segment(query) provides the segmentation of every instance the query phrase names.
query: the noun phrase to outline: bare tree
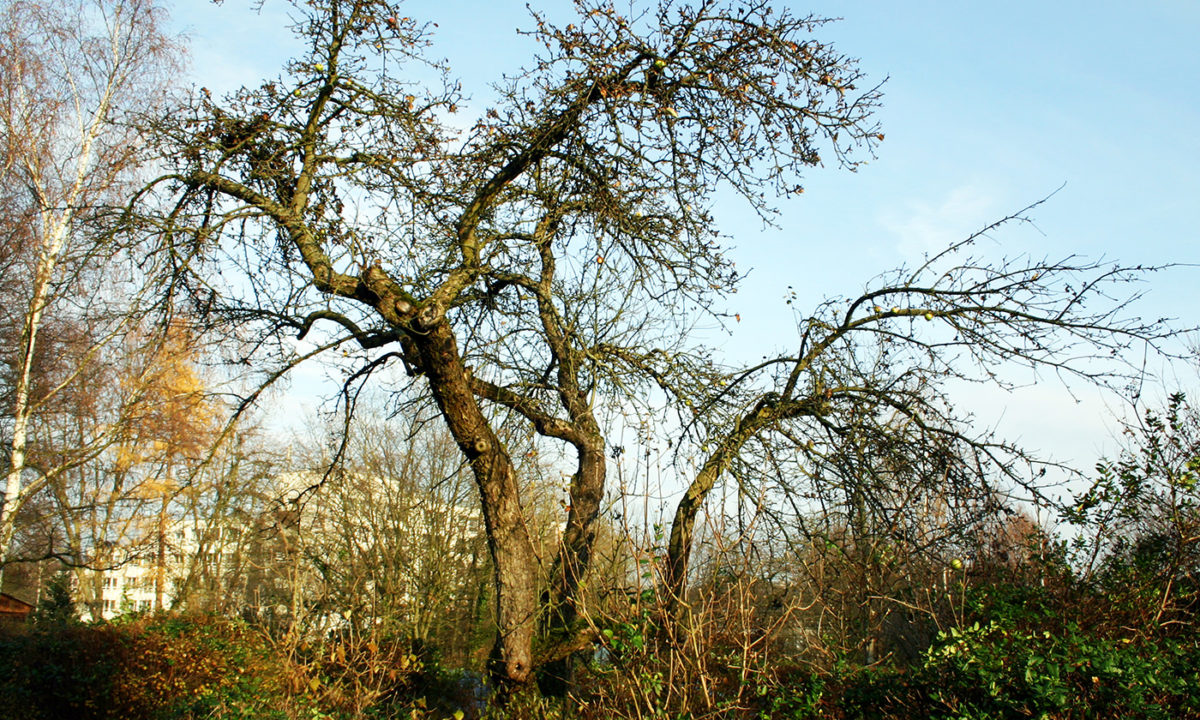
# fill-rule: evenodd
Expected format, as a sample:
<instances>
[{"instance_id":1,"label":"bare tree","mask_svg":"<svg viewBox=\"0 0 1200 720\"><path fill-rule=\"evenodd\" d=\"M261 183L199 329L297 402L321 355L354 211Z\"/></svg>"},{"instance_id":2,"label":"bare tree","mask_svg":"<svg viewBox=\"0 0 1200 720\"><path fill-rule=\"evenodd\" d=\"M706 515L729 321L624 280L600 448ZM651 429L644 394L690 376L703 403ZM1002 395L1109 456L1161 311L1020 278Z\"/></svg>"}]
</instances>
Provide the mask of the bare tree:
<instances>
[{"instance_id":1,"label":"bare tree","mask_svg":"<svg viewBox=\"0 0 1200 720\"><path fill-rule=\"evenodd\" d=\"M263 576L274 568L274 559L263 554L268 541L268 529L278 505L277 477L291 468L283 468L273 439L244 418L225 434L225 441L205 447L201 457L180 468L180 487L174 492L167 510L170 535L165 538L156 530L151 537L172 555L170 564L156 551L155 564L168 568L174 581L170 607L202 610L222 614L251 613L262 606L260 589Z\"/></svg>"},{"instance_id":2,"label":"bare tree","mask_svg":"<svg viewBox=\"0 0 1200 720\"><path fill-rule=\"evenodd\" d=\"M665 582L676 611L684 602L695 524L708 496L724 476L737 480L739 492L751 498L771 497L790 520L816 514L824 527L804 533L806 542L828 530L830 520L860 546L884 540L916 548L944 548L1015 497L1030 502L1047 501L1037 481L1049 465L987 430L974 430L971 413L957 408L953 395L968 383L1011 385L1018 370L1121 390L1139 372L1123 360L1131 346L1159 347L1170 333L1164 321L1144 321L1129 312L1138 287L1153 268L1124 268L1071 257L1058 261L1023 258L994 262L971 256L975 242L1001 225L1026 219L1023 213L990 226L918 265L880 278L858 297L828 301L797 324L800 338L796 352L708 380L715 389L684 421L695 430L702 463L677 507L671 529ZM626 360L659 378L664 388L690 405L696 400L692 383L698 371L717 373L711 366L672 364L656 356L636 356ZM935 535L920 523L932 515L939 518Z\"/></svg>"},{"instance_id":3,"label":"bare tree","mask_svg":"<svg viewBox=\"0 0 1200 720\"><path fill-rule=\"evenodd\" d=\"M5 304L18 309L7 319L18 332L6 354L7 464L4 503L0 511L0 553L7 554L14 531L14 521L22 506L58 473L94 456L110 439L99 425L54 467L39 467L29 464L30 439L40 413L93 366L104 346L127 327L122 317L113 318L104 303L118 303L117 295L105 293L121 284L119 273L102 271L119 252L98 228L100 209L116 201L138 168L139 134L130 124L121 124L121 113L149 109L159 100L174 49L159 29L161 10L145 0L33 2L17 0L0 10L0 70L5 78L0 96L0 168L3 190L0 242L5 258ZM38 369L46 369L43 333L51 321L80 330L67 362L38 378Z\"/></svg>"},{"instance_id":4,"label":"bare tree","mask_svg":"<svg viewBox=\"0 0 1200 720\"><path fill-rule=\"evenodd\" d=\"M353 421L350 442L336 473L301 502L308 530L303 561L311 567L317 607L343 612L349 627L360 633L398 634L464 658L470 654L474 631L491 626L490 612L478 618L479 599L489 597L489 563L470 473L453 441L441 426L417 422L407 424L370 412L361 412ZM319 472L323 465L312 451L310 464Z\"/></svg>"},{"instance_id":5,"label":"bare tree","mask_svg":"<svg viewBox=\"0 0 1200 720\"><path fill-rule=\"evenodd\" d=\"M171 212L146 218L160 233L175 271L172 289L191 292L198 312L234 320L248 352L292 330L306 336L317 322L359 344L363 377L393 361L423 380L476 479L495 574L498 676L519 685L555 652L534 658L532 643L540 611L548 607L548 626L570 629L577 585L588 564L605 483L605 446L597 409L646 385L612 369L620 353L656 346L669 354L685 344L694 314L714 313L738 279L707 209L714 187L727 186L767 216L770 192L799 192L799 171L821 162L820 148L841 164L882 138L869 117L879 98L848 59L812 37L823 21L779 12L759 2L670 3L629 18L604 1L578 0L578 21L559 28L535 15L531 37L546 50L501 89L497 104L460 132L458 85L419 87L408 79L441 68L422 59L429 29L384 0L322 0L297 6L298 29L311 49L279 78L220 101L205 91L157 125L162 152L176 167L142 196L173 198ZM535 432L571 446L577 455L562 543L543 599L513 458L495 427L502 413L523 419Z\"/></svg>"}]
</instances>

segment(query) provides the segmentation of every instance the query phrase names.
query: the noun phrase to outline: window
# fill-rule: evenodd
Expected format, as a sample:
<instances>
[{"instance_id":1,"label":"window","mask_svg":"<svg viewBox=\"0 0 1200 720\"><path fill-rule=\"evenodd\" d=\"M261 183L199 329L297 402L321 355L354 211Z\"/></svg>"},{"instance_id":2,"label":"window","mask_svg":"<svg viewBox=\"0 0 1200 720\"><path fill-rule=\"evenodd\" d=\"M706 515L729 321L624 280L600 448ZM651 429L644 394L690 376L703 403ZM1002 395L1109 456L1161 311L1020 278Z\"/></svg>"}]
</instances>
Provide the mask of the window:
<instances>
[{"instance_id":1,"label":"window","mask_svg":"<svg viewBox=\"0 0 1200 720\"><path fill-rule=\"evenodd\" d=\"M120 587L120 579L115 576L108 576L103 578L102 587L106 589L115 589Z\"/></svg>"}]
</instances>

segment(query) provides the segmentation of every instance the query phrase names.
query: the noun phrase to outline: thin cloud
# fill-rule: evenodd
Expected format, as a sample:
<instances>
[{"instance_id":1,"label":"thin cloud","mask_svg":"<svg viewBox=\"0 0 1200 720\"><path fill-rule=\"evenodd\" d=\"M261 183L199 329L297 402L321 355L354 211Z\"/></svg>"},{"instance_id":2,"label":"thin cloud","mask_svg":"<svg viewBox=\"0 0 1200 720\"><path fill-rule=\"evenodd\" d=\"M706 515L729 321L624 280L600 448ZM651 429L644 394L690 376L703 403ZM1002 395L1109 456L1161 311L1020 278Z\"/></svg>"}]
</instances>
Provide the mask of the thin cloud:
<instances>
[{"instance_id":1,"label":"thin cloud","mask_svg":"<svg viewBox=\"0 0 1200 720\"><path fill-rule=\"evenodd\" d=\"M962 239L997 217L997 204L993 194L976 184L968 184L951 190L942 201L936 203L910 202L904 209L885 211L880 223L887 231L896 237L896 251L907 260L913 260L928 254L935 253Z\"/></svg>"}]
</instances>

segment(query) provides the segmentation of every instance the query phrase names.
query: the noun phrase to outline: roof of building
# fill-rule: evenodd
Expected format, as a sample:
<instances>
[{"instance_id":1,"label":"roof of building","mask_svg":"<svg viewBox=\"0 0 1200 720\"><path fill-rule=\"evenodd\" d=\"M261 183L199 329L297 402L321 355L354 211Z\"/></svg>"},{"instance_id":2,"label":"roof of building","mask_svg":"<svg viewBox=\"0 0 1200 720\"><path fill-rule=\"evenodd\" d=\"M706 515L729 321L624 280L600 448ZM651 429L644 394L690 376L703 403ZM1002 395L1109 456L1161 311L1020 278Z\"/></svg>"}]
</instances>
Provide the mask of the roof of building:
<instances>
[{"instance_id":1,"label":"roof of building","mask_svg":"<svg viewBox=\"0 0 1200 720\"><path fill-rule=\"evenodd\" d=\"M0 616L17 616L24 617L31 613L35 606L6 593L0 593Z\"/></svg>"}]
</instances>

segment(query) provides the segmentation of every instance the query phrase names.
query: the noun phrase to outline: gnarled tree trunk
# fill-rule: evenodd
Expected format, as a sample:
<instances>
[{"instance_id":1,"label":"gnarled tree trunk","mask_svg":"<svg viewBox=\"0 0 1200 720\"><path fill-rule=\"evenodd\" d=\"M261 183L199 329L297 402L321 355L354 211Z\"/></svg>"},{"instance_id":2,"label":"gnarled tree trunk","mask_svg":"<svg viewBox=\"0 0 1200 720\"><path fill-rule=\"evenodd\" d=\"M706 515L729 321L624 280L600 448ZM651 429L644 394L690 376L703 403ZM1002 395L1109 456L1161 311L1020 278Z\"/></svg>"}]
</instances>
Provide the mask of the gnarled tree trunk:
<instances>
[{"instance_id":1,"label":"gnarled tree trunk","mask_svg":"<svg viewBox=\"0 0 1200 720\"><path fill-rule=\"evenodd\" d=\"M444 318L412 335L423 369L427 372L431 390L453 436L467 458L481 495L484 519L495 576L498 633L495 657L500 664L492 670L495 679L505 683L524 683L529 681L533 667L532 644L538 607L536 560L521 504L518 484L511 458L485 418L472 391L468 373L462 362L452 328Z\"/></svg>"}]
</instances>

